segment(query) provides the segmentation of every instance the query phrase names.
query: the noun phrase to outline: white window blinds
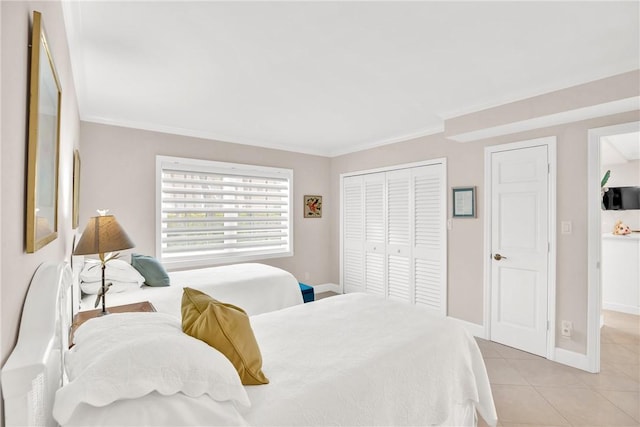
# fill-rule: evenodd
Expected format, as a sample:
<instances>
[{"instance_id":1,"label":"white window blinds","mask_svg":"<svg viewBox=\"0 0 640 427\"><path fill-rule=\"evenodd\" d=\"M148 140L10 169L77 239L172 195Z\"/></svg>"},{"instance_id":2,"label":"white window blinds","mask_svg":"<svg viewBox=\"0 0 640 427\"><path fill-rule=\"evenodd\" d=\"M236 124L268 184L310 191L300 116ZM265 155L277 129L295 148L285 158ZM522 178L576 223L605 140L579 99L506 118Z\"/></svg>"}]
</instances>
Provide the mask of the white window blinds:
<instances>
[{"instance_id":1,"label":"white window blinds","mask_svg":"<svg viewBox=\"0 0 640 427\"><path fill-rule=\"evenodd\" d=\"M159 192L158 251L163 262L169 264L200 264L222 262L235 262L245 260L292 255L292 242L291 199L293 170L159 156L157 166Z\"/></svg>"}]
</instances>

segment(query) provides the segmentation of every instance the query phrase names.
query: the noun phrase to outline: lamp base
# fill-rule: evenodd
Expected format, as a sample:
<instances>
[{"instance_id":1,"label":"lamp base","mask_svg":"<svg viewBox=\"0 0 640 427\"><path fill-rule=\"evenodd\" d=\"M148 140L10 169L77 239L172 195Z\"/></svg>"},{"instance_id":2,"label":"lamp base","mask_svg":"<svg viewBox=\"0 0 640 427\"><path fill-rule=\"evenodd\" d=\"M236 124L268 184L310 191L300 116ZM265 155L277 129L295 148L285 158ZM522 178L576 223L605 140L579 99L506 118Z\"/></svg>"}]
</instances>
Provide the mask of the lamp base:
<instances>
[{"instance_id":1,"label":"lamp base","mask_svg":"<svg viewBox=\"0 0 640 427\"><path fill-rule=\"evenodd\" d=\"M100 317L100 316L104 316L110 314L110 312L109 311L105 309L104 311L100 311L97 316Z\"/></svg>"}]
</instances>

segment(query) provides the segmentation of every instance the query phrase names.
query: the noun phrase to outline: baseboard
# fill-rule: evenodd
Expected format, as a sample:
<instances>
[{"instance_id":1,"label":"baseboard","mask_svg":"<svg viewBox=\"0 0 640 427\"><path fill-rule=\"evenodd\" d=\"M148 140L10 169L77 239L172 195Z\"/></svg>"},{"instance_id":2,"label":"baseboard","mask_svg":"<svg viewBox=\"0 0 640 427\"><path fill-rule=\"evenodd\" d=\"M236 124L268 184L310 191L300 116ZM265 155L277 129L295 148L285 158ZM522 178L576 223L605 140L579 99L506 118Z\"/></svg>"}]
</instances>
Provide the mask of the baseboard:
<instances>
[{"instance_id":1,"label":"baseboard","mask_svg":"<svg viewBox=\"0 0 640 427\"><path fill-rule=\"evenodd\" d=\"M459 323L467 329L472 335L479 338L486 339L485 334L485 330L483 325L480 325L460 319L448 316L448 318L453 320Z\"/></svg>"},{"instance_id":2,"label":"baseboard","mask_svg":"<svg viewBox=\"0 0 640 427\"><path fill-rule=\"evenodd\" d=\"M630 314L636 315L640 315L640 307L614 303L603 301L602 304L602 308L606 310L610 310Z\"/></svg>"},{"instance_id":3,"label":"baseboard","mask_svg":"<svg viewBox=\"0 0 640 427\"><path fill-rule=\"evenodd\" d=\"M559 363L579 369L589 372L589 361L586 355L581 353L577 353L572 351L556 347L555 350L555 362Z\"/></svg>"},{"instance_id":4,"label":"baseboard","mask_svg":"<svg viewBox=\"0 0 640 427\"><path fill-rule=\"evenodd\" d=\"M314 294L326 292L342 293L341 290L340 285L335 284L331 283L324 283L326 284L312 285L314 290Z\"/></svg>"}]
</instances>

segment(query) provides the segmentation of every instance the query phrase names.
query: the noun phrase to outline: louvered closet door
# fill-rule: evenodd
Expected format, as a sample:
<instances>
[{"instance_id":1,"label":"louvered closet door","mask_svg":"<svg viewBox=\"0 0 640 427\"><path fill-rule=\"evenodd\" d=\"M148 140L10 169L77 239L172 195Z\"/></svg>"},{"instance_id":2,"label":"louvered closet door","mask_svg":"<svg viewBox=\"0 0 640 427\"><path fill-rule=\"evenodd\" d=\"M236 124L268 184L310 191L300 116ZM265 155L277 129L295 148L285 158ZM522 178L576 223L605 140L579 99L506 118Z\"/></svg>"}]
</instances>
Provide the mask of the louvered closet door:
<instances>
[{"instance_id":1,"label":"louvered closet door","mask_svg":"<svg viewBox=\"0 0 640 427\"><path fill-rule=\"evenodd\" d=\"M376 173L363 176L364 186L364 205L365 253L365 288L366 292L384 296L386 288L385 247L385 173Z\"/></svg>"},{"instance_id":2,"label":"louvered closet door","mask_svg":"<svg viewBox=\"0 0 640 427\"><path fill-rule=\"evenodd\" d=\"M411 198L411 169L406 169L386 173L387 197L387 242L386 251L387 273L387 294L390 299L395 299L404 302L412 302L411 289L412 278L411 259L412 225Z\"/></svg>"},{"instance_id":3,"label":"louvered closet door","mask_svg":"<svg viewBox=\"0 0 640 427\"><path fill-rule=\"evenodd\" d=\"M344 292L361 292L365 290L364 263L365 254L364 249L364 221L363 223L364 207L363 180L362 176L344 177L343 185L343 271L342 269Z\"/></svg>"},{"instance_id":4,"label":"louvered closet door","mask_svg":"<svg viewBox=\"0 0 640 427\"><path fill-rule=\"evenodd\" d=\"M415 287L414 293L415 303L429 308L441 314L446 316L446 225L444 168L442 164L427 165L412 169L412 184L414 197L413 212L414 237L413 258L414 279Z\"/></svg>"},{"instance_id":5,"label":"louvered closet door","mask_svg":"<svg viewBox=\"0 0 640 427\"><path fill-rule=\"evenodd\" d=\"M445 180L446 168L444 162L429 165L343 178L343 276L344 292L363 291L380 295L387 298L422 305L441 315L446 315L446 184Z\"/></svg>"}]
</instances>

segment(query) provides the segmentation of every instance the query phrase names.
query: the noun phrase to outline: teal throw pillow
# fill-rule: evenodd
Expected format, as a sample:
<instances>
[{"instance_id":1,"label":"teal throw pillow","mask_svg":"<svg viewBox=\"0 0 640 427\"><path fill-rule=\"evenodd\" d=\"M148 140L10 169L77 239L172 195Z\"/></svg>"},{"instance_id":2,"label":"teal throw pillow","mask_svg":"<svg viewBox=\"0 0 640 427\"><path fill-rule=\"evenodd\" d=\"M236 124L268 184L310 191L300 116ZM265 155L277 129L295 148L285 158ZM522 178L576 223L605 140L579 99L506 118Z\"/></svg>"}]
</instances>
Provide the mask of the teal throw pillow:
<instances>
[{"instance_id":1,"label":"teal throw pillow","mask_svg":"<svg viewBox=\"0 0 640 427\"><path fill-rule=\"evenodd\" d=\"M165 269L159 261L155 258L150 256L137 254L131 254L131 264L145 279L145 283L150 286L157 287L166 286L170 286L170 279Z\"/></svg>"}]
</instances>

